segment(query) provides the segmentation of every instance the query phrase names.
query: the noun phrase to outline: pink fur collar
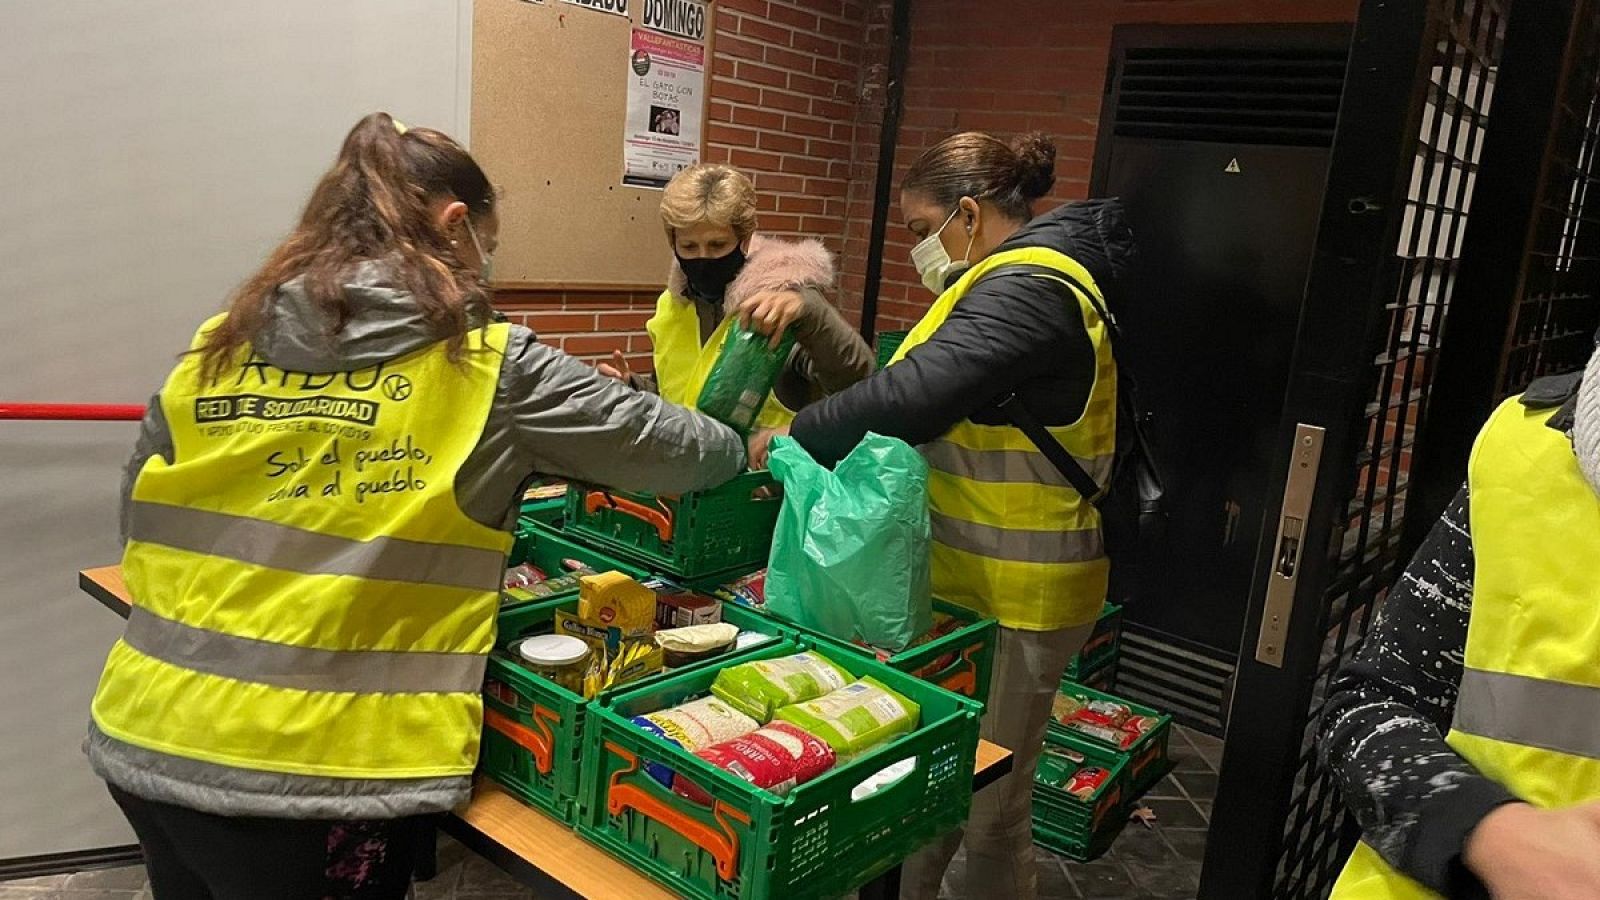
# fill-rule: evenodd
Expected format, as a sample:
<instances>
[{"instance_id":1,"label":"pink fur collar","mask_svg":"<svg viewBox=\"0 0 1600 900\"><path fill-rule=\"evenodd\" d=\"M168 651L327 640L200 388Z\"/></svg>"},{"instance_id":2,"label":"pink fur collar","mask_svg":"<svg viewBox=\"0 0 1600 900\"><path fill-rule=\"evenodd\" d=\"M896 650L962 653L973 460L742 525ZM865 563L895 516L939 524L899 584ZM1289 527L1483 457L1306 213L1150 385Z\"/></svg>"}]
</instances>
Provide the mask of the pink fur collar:
<instances>
[{"instance_id":1,"label":"pink fur collar","mask_svg":"<svg viewBox=\"0 0 1600 900\"><path fill-rule=\"evenodd\" d=\"M747 262L726 292L723 309L729 314L748 298L764 291L794 290L810 286L826 292L831 289L836 275L833 258L820 241L811 238L794 241L765 237L759 234L752 237ZM669 276L668 287L673 297L685 303L686 279L675 258Z\"/></svg>"}]
</instances>

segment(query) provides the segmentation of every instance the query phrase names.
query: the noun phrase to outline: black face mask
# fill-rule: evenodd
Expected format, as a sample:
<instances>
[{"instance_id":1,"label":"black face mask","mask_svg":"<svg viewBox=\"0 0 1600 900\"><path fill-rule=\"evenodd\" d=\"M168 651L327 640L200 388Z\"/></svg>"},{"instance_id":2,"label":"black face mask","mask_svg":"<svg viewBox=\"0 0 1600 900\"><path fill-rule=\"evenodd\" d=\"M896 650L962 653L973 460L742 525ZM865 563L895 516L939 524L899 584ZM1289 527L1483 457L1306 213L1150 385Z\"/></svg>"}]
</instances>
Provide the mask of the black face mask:
<instances>
[{"instance_id":1,"label":"black face mask","mask_svg":"<svg viewBox=\"0 0 1600 900\"><path fill-rule=\"evenodd\" d=\"M728 286L738 275L746 261L746 255L740 246L735 245L733 250L721 257L689 259L675 253L678 263L686 278L688 295L693 299L715 303L721 302Z\"/></svg>"}]
</instances>

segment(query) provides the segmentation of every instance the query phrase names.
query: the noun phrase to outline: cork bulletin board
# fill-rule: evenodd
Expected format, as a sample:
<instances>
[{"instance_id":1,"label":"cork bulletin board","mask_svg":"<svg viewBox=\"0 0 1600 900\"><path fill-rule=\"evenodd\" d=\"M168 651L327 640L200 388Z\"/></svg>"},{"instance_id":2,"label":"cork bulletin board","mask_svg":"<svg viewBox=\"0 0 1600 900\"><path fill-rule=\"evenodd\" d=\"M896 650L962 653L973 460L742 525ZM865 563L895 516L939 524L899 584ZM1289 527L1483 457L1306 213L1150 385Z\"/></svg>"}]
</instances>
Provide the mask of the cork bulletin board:
<instances>
[{"instance_id":1,"label":"cork bulletin board","mask_svg":"<svg viewBox=\"0 0 1600 900\"><path fill-rule=\"evenodd\" d=\"M471 150L502 194L500 246L494 263L497 287L528 290L658 289L664 282L671 255L658 221L660 191L623 185L623 146L631 28L640 24L643 0L627 1L628 16L609 14L558 0L475 0L473 5ZM707 47L705 96L709 94L711 48Z\"/></svg>"}]
</instances>

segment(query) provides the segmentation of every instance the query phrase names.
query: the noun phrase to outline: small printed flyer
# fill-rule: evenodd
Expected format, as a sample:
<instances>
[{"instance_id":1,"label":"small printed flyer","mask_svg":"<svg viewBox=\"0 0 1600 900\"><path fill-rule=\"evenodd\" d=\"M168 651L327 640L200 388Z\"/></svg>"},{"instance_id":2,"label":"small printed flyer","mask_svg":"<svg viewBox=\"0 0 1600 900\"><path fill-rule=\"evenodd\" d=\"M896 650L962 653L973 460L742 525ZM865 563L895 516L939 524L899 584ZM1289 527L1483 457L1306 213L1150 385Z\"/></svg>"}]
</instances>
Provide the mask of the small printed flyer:
<instances>
[{"instance_id":1,"label":"small printed flyer","mask_svg":"<svg viewBox=\"0 0 1600 900\"><path fill-rule=\"evenodd\" d=\"M662 189L675 173L700 161L705 75L705 46L637 27L632 30L625 136L623 184L638 187Z\"/></svg>"}]
</instances>

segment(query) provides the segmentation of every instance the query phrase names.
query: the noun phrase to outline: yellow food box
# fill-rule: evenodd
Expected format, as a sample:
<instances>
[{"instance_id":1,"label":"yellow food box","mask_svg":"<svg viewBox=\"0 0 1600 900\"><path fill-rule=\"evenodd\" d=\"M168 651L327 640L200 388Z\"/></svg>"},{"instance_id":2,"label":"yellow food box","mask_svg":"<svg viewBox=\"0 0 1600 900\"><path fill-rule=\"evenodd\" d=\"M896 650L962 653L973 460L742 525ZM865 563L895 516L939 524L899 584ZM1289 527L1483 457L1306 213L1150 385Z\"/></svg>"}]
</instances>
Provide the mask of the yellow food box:
<instances>
[{"instance_id":1,"label":"yellow food box","mask_svg":"<svg viewBox=\"0 0 1600 900\"><path fill-rule=\"evenodd\" d=\"M578 613L580 618L590 622L618 628L624 632L647 632L653 627L656 617L656 597L654 592L634 579L619 572L608 572L581 577Z\"/></svg>"}]
</instances>

